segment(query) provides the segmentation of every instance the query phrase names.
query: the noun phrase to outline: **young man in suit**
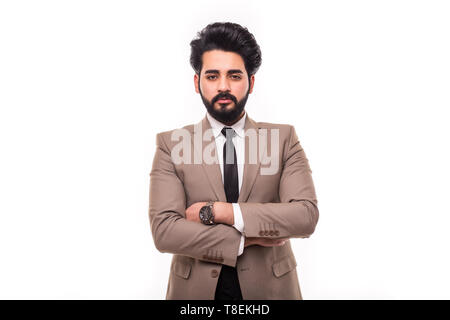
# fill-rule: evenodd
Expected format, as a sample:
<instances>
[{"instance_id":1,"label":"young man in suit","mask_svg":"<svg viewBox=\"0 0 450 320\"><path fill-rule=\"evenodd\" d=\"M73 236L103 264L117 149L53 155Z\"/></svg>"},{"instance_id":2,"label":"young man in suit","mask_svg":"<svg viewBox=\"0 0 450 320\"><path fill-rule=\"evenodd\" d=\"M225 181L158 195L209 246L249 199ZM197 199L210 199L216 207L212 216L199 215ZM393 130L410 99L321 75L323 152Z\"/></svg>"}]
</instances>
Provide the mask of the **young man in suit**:
<instances>
[{"instance_id":1,"label":"young man in suit","mask_svg":"<svg viewBox=\"0 0 450 320\"><path fill-rule=\"evenodd\" d=\"M290 125L256 122L248 116L244 109L248 96L253 90L255 75L261 63L261 51L254 37L246 28L234 23L213 23L204 28L191 43L191 65L195 71L194 84L207 110L206 115L199 123L174 130L158 133L156 137L157 146L150 175L150 192L149 215L152 234L156 247L159 251L173 254L166 299L246 300L251 299L302 299L296 268L297 263L291 248L289 238L307 238L314 232L319 216L316 196L308 160L298 140L294 127Z\"/></svg>"}]
</instances>

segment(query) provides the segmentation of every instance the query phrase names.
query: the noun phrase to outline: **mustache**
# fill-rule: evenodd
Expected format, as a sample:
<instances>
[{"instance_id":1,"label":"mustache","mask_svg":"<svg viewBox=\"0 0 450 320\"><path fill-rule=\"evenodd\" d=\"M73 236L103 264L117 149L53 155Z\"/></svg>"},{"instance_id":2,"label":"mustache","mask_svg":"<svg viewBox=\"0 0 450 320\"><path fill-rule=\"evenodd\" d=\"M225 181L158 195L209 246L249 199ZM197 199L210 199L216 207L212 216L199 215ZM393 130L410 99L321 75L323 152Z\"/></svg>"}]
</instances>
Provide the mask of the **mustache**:
<instances>
[{"instance_id":1,"label":"mustache","mask_svg":"<svg viewBox=\"0 0 450 320\"><path fill-rule=\"evenodd\" d=\"M237 100L236 97L228 93L222 93L213 98L212 103L213 104L219 100L222 99L227 99L231 100L236 104L237 104Z\"/></svg>"}]
</instances>

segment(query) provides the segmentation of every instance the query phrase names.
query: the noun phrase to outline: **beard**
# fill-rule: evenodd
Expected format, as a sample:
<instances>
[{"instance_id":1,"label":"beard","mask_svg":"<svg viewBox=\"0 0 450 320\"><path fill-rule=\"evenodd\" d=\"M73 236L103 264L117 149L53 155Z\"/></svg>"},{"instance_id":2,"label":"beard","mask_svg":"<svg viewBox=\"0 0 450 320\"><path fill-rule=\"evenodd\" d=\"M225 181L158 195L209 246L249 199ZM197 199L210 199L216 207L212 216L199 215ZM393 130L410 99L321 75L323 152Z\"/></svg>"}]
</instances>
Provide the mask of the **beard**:
<instances>
[{"instance_id":1,"label":"beard","mask_svg":"<svg viewBox=\"0 0 450 320\"><path fill-rule=\"evenodd\" d=\"M199 89L202 100L207 110L211 116L220 122L225 123L231 123L238 119L244 109L246 103L249 95L250 87L249 89L244 97L239 101L237 101L236 97L228 93L221 93L217 95L210 101L206 99L203 95L199 85ZM219 108L218 110L214 108L214 104L220 99L229 99L234 101L229 103L219 103ZM234 103L234 108L228 108L228 105Z\"/></svg>"}]
</instances>

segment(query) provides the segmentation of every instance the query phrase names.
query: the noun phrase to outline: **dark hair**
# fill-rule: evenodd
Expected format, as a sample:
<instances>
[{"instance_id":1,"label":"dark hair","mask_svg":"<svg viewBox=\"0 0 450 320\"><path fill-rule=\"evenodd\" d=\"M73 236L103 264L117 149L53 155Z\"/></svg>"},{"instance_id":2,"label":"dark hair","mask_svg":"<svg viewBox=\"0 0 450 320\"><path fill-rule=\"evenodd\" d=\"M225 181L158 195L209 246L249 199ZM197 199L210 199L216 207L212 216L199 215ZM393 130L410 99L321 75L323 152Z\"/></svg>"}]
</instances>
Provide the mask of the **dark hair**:
<instances>
[{"instance_id":1,"label":"dark hair","mask_svg":"<svg viewBox=\"0 0 450 320\"><path fill-rule=\"evenodd\" d=\"M190 63L197 74L200 74L202 66L202 56L204 52L216 49L226 51L238 53L243 58L246 70L249 76L254 75L261 65L261 53L260 48L252 34L247 29L238 24L229 22L218 22L207 25L200 33L199 31L196 38L190 42L191 50Z\"/></svg>"}]
</instances>

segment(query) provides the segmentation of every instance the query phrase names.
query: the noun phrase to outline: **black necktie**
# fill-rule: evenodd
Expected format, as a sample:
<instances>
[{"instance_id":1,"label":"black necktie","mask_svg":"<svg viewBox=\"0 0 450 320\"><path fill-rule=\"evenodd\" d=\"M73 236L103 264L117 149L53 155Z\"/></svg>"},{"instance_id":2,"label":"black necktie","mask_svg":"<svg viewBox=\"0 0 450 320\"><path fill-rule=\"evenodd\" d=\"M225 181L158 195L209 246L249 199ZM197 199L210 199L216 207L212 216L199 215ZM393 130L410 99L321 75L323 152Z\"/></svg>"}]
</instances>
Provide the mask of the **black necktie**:
<instances>
[{"instance_id":1,"label":"black necktie","mask_svg":"<svg viewBox=\"0 0 450 320\"><path fill-rule=\"evenodd\" d=\"M236 133L235 133L234 129L228 127L224 127L221 132L227 138L223 148L224 186L227 202L232 203L237 203L239 195L238 173L237 166L237 159L235 149L232 140ZM215 300L243 300L236 268L225 265L223 265L219 277L215 294Z\"/></svg>"},{"instance_id":2,"label":"black necktie","mask_svg":"<svg viewBox=\"0 0 450 320\"><path fill-rule=\"evenodd\" d=\"M226 138L226 141L223 147L224 183L224 187L226 195L227 202L232 203L237 203L239 195L238 173L237 164L237 160L235 148L232 139L236 134L233 128L228 127L224 127L221 132Z\"/></svg>"}]
</instances>

